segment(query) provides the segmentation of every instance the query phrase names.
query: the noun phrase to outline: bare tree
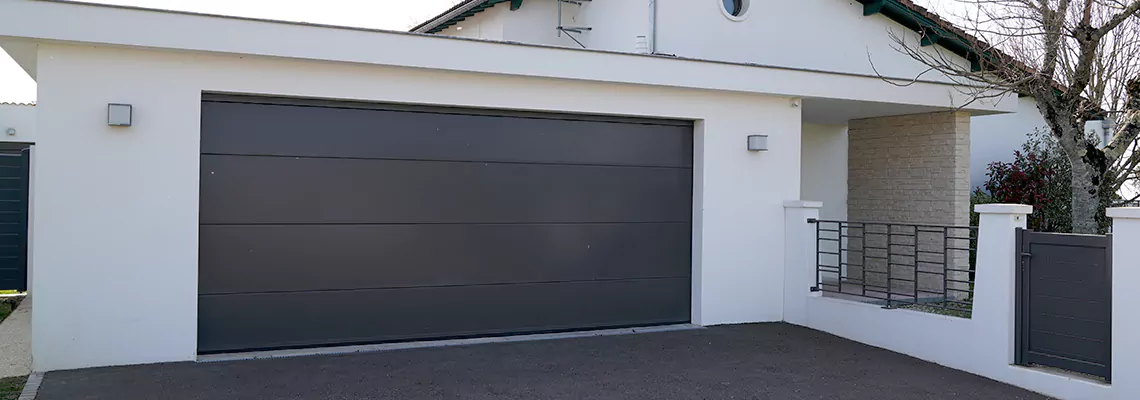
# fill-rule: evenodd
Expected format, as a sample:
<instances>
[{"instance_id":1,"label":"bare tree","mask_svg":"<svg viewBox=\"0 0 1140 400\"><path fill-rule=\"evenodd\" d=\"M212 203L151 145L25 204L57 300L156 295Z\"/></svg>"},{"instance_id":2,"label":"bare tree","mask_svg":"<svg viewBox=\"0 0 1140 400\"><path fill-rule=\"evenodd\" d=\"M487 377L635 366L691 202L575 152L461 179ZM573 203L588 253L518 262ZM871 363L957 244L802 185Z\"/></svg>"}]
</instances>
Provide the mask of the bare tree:
<instances>
[{"instance_id":1,"label":"bare tree","mask_svg":"<svg viewBox=\"0 0 1140 400\"><path fill-rule=\"evenodd\" d=\"M1094 233L1098 231L1098 217L1105 206L1119 204L1116 194L1123 186L1137 183L1140 158L1137 144L1140 133L1140 0L952 0L969 6L956 27L931 14L934 25L919 27L917 35L891 33L896 49L930 67L926 72L943 74L955 82L974 101L1004 96L1013 92L1034 98L1038 108L1072 166L1072 228L1077 233ZM1113 135L1101 149L1099 139L1085 133L1085 122L1105 118L1115 122ZM933 44L949 44L968 49L965 59Z\"/></svg>"}]
</instances>

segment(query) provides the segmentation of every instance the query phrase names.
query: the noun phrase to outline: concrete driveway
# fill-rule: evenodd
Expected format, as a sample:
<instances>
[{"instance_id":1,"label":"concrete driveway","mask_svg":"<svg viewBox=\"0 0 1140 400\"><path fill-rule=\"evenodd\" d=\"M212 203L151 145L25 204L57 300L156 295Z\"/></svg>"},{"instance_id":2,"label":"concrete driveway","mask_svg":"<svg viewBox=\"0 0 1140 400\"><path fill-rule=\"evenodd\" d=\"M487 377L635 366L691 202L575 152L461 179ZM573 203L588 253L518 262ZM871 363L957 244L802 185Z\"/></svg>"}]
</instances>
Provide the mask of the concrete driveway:
<instances>
[{"instance_id":1,"label":"concrete driveway","mask_svg":"<svg viewBox=\"0 0 1140 400\"><path fill-rule=\"evenodd\" d=\"M46 375L36 400L115 399L403 399L906 399L1042 399L1046 397L980 377L808 329L779 323L726 326L684 331L406 350L345 355L212 363L183 363L51 372ZM930 343L941 347L954 343Z\"/></svg>"}]
</instances>

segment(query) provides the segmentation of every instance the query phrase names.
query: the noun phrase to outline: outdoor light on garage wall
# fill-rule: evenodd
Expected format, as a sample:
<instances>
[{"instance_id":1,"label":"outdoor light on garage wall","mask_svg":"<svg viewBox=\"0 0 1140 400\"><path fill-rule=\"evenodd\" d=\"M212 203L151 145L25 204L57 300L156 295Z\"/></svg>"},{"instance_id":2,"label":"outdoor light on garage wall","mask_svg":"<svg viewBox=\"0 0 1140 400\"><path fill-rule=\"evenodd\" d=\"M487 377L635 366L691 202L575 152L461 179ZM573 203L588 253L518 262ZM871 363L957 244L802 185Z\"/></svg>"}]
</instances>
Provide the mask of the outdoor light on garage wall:
<instances>
[{"instance_id":1,"label":"outdoor light on garage wall","mask_svg":"<svg viewBox=\"0 0 1140 400\"><path fill-rule=\"evenodd\" d=\"M107 111L107 124L111 126L128 127L132 125L132 115L133 107L129 104L125 104L109 103Z\"/></svg>"},{"instance_id":2,"label":"outdoor light on garage wall","mask_svg":"<svg viewBox=\"0 0 1140 400\"><path fill-rule=\"evenodd\" d=\"M766 151L769 149L768 144L768 135L749 135L747 138L747 150L753 152Z\"/></svg>"}]
</instances>

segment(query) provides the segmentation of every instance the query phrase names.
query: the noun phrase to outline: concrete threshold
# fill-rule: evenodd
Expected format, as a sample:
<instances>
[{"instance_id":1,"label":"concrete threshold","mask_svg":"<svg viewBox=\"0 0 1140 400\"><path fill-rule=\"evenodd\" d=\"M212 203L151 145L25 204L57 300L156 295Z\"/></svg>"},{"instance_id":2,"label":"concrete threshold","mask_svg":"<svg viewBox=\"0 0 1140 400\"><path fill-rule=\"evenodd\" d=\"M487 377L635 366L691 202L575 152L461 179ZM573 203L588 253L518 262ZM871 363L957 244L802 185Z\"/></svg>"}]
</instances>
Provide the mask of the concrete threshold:
<instances>
[{"instance_id":1,"label":"concrete threshold","mask_svg":"<svg viewBox=\"0 0 1140 400\"><path fill-rule=\"evenodd\" d=\"M296 349L201 355L197 357L197 362L203 363L295 357L322 355L332 355L442 347L497 343L504 343L622 335L704 329L702 326L690 324L669 325L569 332L490 337L393 343Z\"/></svg>"}]
</instances>

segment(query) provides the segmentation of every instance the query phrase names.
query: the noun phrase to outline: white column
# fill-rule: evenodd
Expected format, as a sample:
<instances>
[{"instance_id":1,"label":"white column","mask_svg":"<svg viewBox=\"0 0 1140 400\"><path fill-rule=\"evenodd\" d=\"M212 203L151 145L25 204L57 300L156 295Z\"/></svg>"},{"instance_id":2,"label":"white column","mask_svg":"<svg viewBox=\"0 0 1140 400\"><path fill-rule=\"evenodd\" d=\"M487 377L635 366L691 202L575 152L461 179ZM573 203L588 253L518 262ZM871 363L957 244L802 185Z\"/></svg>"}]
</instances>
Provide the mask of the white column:
<instances>
[{"instance_id":1,"label":"white column","mask_svg":"<svg viewBox=\"0 0 1140 400\"><path fill-rule=\"evenodd\" d=\"M979 365L1013 365L1015 353L1015 314L1016 300L1015 295L1016 273L1020 253L1016 239L1016 228L1026 228L1027 217L1032 211L1032 206L1015 204L986 204L974 206L980 216L976 258L974 296L972 317L976 330L976 337L968 339L985 349L979 352Z\"/></svg>"},{"instance_id":2,"label":"white column","mask_svg":"<svg viewBox=\"0 0 1140 400\"><path fill-rule=\"evenodd\" d=\"M1112 231L1112 314L1112 362L1113 389L1122 399L1140 395L1140 372L1140 341L1137 341L1137 332L1140 332L1140 314L1137 310L1140 305L1140 291L1130 287L1130 283L1140 281L1140 207L1112 208L1107 210L1107 216L1113 218Z\"/></svg>"},{"instance_id":3,"label":"white column","mask_svg":"<svg viewBox=\"0 0 1140 400\"><path fill-rule=\"evenodd\" d=\"M785 256L783 320L791 324L807 325L807 301L809 296L818 296L820 292L810 292L810 288L816 285L817 280L816 275L817 258L816 249L816 224L807 222L811 219L818 219L822 201L785 201Z\"/></svg>"}]
</instances>

